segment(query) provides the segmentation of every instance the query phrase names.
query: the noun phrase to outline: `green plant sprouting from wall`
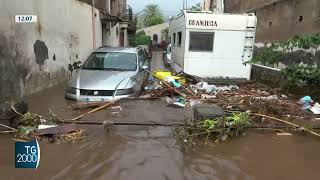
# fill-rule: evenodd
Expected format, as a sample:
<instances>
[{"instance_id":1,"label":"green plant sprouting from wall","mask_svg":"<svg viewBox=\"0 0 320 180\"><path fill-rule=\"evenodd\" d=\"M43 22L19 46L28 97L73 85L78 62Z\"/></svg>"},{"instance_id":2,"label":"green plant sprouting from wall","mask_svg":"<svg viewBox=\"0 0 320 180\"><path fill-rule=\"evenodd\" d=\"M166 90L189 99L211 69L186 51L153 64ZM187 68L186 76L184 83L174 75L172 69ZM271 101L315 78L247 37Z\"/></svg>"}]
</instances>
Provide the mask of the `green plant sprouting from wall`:
<instances>
[{"instance_id":1,"label":"green plant sprouting from wall","mask_svg":"<svg viewBox=\"0 0 320 180\"><path fill-rule=\"evenodd\" d=\"M297 48L305 50L312 48L317 49L320 45L320 32L315 34L306 34L300 37L295 35L294 37L282 42L272 43L271 46L265 47L260 49L254 56L250 63L257 63L259 62L263 64L277 64L286 58L286 54L293 52L294 49ZM281 71L284 76L288 81L289 87L296 86L307 86L311 88L320 86L320 67L313 65L304 65L294 64L296 65L291 65L285 68Z\"/></svg>"},{"instance_id":2,"label":"green plant sprouting from wall","mask_svg":"<svg viewBox=\"0 0 320 180\"><path fill-rule=\"evenodd\" d=\"M320 45L320 33L315 33L317 34L306 34L302 36L295 36L285 41L273 43L272 42L271 46L261 48L253 58L250 62L251 63L257 63L259 62L271 64L276 64L280 62L284 58L287 53L291 53L295 48L305 49L304 50L311 48L318 48Z\"/></svg>"},{"instance_id":3,"label":"green plant sprouting from wall","mask_svg":"<svg viewBox=\"0 0 320 180\"><path fill-rule=\"evenodd\" d=\"M282 70L283 75L286 77L290 86L307 86L311 88L319 88L320 84L320 68L316 66L310 66L305 65L301 66L302 65L292 65L294 66L290 66Z\"/></svg>"}]
</instances>

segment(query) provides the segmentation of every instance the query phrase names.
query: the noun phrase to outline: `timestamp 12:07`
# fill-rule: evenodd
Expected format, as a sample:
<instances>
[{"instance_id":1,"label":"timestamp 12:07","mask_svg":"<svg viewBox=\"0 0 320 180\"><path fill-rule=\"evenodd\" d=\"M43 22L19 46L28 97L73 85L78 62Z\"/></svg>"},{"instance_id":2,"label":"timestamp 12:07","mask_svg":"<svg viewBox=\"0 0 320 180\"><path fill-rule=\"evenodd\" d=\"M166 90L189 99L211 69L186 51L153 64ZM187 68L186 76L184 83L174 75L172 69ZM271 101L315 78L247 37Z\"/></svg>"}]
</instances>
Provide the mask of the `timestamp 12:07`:
<instances>
[{"instance_id":1,"label":"timestamp 12:07","mask_svg":"<svg viewBox=\"0 0 320 180\"><path fill-rule=\"evenodd\" d=\"M25 22L37 22L37 16L33 15L16 15L15 17L15 21L18 23Z\"/></svg>"}]
</instances>

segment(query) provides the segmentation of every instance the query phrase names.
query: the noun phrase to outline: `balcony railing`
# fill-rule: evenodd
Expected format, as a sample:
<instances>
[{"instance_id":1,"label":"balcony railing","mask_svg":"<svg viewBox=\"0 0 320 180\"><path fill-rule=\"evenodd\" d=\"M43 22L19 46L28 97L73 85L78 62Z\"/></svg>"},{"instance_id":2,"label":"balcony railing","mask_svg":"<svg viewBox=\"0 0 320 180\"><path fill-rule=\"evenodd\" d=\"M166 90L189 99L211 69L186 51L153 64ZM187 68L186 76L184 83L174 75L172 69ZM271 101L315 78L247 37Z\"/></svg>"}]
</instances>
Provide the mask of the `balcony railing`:
<instances>
[{"instance_id":1,"label":"balcony railing","mask_svg":"<svg viewBox=\"0 0 320 180\"><path fill-rule=\"evenodd\" d=\"M124 7L122 19L129 21L134 21L133 16L133 12L132 8L128 5L125 6L127 7Z\"/></svg>"}]
</instances>

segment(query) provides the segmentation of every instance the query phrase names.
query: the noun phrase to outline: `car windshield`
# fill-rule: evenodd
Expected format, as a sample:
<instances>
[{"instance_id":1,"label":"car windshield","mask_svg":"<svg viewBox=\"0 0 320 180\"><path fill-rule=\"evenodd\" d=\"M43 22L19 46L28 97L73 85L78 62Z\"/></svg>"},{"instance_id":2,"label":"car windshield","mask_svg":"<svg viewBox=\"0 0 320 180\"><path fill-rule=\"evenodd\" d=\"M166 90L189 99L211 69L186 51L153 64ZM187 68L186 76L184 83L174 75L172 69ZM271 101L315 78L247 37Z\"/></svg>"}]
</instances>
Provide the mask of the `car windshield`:
<instances>
[{"instance_id":1,"label":"car windshield","mask_svg":"<svg viewBox=\"0 0 320 180\"><path fill-rule=\"evenodd\" d=\"M91 70L101 70L120 71L135 71L137 68L137 59L136 54L132 53L114 52L94 52L96 53L92 53L88 59L84 64L82 69Z\"/></svg>"}]
</instances>

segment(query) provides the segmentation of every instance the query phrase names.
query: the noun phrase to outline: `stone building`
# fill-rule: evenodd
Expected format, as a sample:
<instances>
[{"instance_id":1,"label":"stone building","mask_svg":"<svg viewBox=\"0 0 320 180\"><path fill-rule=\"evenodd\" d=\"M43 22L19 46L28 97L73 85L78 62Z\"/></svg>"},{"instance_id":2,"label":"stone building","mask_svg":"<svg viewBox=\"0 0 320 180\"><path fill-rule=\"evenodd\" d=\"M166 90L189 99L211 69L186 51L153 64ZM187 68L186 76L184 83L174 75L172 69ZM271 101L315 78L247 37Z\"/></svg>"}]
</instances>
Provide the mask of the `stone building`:
<instances>
[{"instance_id":1,"label":"stone building","mask_svg":"<svg viewBox=\"0 0 320 180\"><path fill-rule=\"evenodd\" d=\"M114 47L123 46L129 46L128 39L128 34L135 34L135 20L132 8L128 5L126 0L94 0L95 8L99 9L100 13L100 17L102 25L102 44L105 46L110 46ZM93 1L91 0L79 0L85 2L91 5Z\"/></svg>"},{"instance_id":2,"label":"stone building","mask_svg":"<svg viewBox=\"0 0 320 180\"><path fill-rule=\"evenodd\" d=\"M219 13L223 13L224 9L224 0L203 0L202 5L202 7L201 5L203 11L211 11Z\"/></svg>"},{"instance_id":3,"label":"stone building","mask_svg":"<svg viewBox=\"0 0 320 180\"><path fill-rule=\"evenodd\" d=\"M225 0L225 13L255 13L258 19L257 36L257 42L269 42L276 41L285 40L296 35L301 35L307 33L313 33L320 32L320 0Z\"/></svg>"},{"instance_id":4,"label":"stone building","mask_svg":"<svg viewBox=\"0 0 320 180\"><path fill-rule=\"evenodd\" d=\"M126 0L95 0L94 9L92 6L92 0L4 0L0 2L0 63L0 100L4 100L13 99L28 95L60 83L66 81L72 73L67 66L79 61L84 61L95 48L105 45L112 46L128 46L128 33L135 33L135 27L131 8L127 6ZM37 15L37 22L19 23L15 23L15 15Z\"/></svg>"},{"instance_id":5,"label":"stone building","mask_svg":"<svg viewBox=\"0 0 320 180\"><path fill-rule=\"evenodd\" d=\"M153 42L153 43L157 43L158 44L162 41L163 41L167 40L165 38L167 37L163 36L162 31L167 28L169 28L169 23L167 22L165 23L164 23L148 27L147 27L137 30L137 32L144 31L146 35L151 37Z\"/></svg>"}]
</instances>

